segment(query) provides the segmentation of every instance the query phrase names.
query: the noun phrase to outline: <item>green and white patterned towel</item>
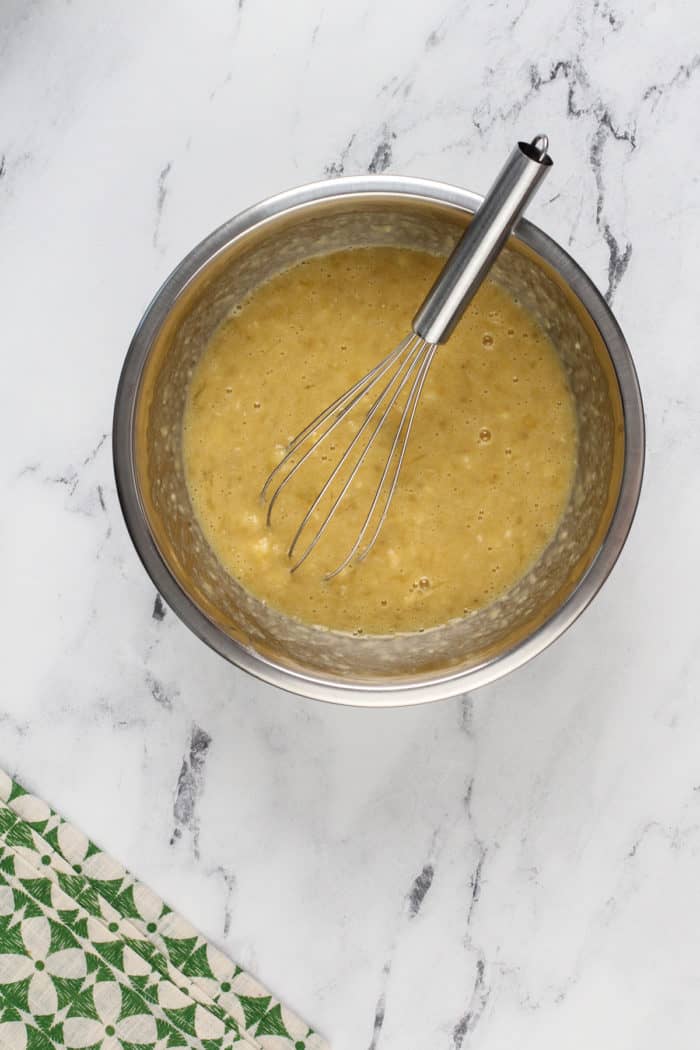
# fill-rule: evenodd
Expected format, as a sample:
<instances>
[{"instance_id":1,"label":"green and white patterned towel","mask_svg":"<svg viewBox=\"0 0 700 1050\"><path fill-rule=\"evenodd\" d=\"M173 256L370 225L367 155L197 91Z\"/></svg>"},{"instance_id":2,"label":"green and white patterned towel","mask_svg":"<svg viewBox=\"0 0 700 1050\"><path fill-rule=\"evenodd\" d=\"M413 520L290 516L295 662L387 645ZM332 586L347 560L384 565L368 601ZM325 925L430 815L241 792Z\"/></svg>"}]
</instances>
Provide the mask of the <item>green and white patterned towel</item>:
<instances>
[{"instance_id":1,"label":"green and white patterned towel","mask_svg":"<svg viewBox=\"0 0 700 1050\"><path fill-rule=\"evenodd\" d=\"M204 938L151 891L76 829L0 771L0 1046L5 1050L52 1050L65 1047L111 1050L161 1050L183 1047L193 1050L222 1050L234 1046L266 1050L328 1050L324 1040Z\"/></svg>"}]
</instances>

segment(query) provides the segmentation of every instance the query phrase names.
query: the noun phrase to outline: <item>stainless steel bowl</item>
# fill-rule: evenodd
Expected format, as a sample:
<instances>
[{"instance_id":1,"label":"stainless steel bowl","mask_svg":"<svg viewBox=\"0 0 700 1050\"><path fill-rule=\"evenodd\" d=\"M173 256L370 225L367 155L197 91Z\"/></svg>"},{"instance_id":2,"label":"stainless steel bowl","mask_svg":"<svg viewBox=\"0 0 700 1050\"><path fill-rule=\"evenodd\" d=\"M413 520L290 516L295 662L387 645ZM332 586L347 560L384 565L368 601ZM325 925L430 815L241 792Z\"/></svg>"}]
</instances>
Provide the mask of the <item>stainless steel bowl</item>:
<instances>
[{"instance_id":1,"label":"stainless steel bowl","mask_svg":"<svg viewBox=\"0 0 700 1050\"><path fill-rule=\"evenodd\" d=\"M189 376L214 329L239 301L270 275L305 257L349 246L384 244L423 247L446 255L482 200L473 193L436 182L395 176L347 177L308 185L266 200L229 221L198 245L171 274L145 313L128 350L116 397L113 442L116 480L126 522L136 548L154 584L171 607L200 638L234 664L275 685L314 698L364 705L399 705L447 697L489 683L526 662L557 638L586 607L610 573L628 534L640 492L644 455L644 423L640 390L627 343L608 306L578 265L553 241L532 224L522 220L493 271L494 279L524 303L547 329L566 369L577 407L580 455L571 498L556 537L524 580L488 608L438 628L401 636L358 636L302 625L264 606L222 570L193 516L184 478L181 443L181 422Z\"/></svg>"}]
</instances>

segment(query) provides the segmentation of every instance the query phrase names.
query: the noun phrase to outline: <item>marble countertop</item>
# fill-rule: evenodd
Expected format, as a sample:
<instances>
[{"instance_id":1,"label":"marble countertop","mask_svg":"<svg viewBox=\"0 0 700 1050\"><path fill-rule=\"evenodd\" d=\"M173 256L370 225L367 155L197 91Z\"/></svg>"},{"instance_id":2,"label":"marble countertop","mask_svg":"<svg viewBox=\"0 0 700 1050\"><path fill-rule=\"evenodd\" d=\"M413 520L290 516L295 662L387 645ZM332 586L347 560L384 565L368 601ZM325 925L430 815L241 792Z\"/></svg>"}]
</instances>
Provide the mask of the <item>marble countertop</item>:
<instances>
[{"instance_id":1,"label":"marble countertop","mask_svg":"<svg viewBox=\"0 0 700 1050\"><path fill-rule=\"evenodd\" d=\"M695 598L700 571L698 458L700 451L698 114L700 110L700 14L694 2L499 0L487 4L244 0L118 2L9 0L0 14L0 257L4 372L1 422L3 634L0 764L89 833L329 1037L335 1050L555 1050L696 1047L700 972L700 627ZM158 599L132 548L119 512L111 467L110 426L116 381L130 336L153 291L190 247L222 221L263 196L328 174L390 171L446 179L483 192L513 140L547 130L557 166L529 215L573 253L613 304L638 364L648 418L648 469L637 521L619 564L592 608L558 643L518 673L472 695L415 709L354 710L305 701L251 680L202 646Z\"/></svg>"}]
</instances>

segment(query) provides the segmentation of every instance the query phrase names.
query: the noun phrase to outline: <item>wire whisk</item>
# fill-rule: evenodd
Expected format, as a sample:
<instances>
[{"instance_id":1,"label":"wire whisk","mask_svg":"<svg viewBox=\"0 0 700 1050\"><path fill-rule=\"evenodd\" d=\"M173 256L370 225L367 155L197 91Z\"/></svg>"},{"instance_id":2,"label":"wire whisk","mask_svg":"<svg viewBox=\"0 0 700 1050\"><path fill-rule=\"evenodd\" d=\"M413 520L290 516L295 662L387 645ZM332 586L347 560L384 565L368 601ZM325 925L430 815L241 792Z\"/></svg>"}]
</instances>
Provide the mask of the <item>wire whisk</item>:
<instances>
[{"instance_id":1,"label":"wire whisk","mask_svg":"<svg viewBox=\"0 0 700 1050\"><path fill-rule=\"evenodd\" d=\"M267 522L270 526L276 503L303 466L343 423L352 421L352 412L364 413L354 435L303 516L288 548L292 573L298 570L315 550L350 492L364 464L389 422L400 411L399 422L388 442L389 449L373 496L353 544L340 563L323 576L329 581L352 563L361 563L373 548L385 522L398 483L422 391L436 351L446 341L488 273L511 232L552 163L547 135L539 135L529 143L519 142L443 268L413 320L411 333L370 371L322 411L291 441L282 460L267 477L261 497L268 502ZM301 541L326 497L333 501L307 542Z\"/></svg>"}]
</instances>

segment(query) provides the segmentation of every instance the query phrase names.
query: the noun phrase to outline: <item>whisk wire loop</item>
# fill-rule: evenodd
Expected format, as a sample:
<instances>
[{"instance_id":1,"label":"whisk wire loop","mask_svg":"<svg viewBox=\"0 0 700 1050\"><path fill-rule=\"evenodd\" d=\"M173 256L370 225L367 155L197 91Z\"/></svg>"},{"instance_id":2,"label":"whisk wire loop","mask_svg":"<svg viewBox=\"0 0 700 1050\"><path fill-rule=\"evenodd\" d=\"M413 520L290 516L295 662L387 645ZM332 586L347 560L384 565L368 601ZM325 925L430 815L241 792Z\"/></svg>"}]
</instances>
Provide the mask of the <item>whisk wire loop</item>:
<instances>
[{"instance_id":1,"label":"whisk wire loop","mask_svg":"<svg viewBox=\"0 0 700 1050\"><path fill-rule=\"evenodd\" d=\"M399 478L419 401L425 381L437 348L437 344L426 344L428 348L422 363L415 383L412 389L391 449L373 502L360 532L358 540L349 554L339 568L325 575L325 579L332 578L348 565L360 547L368 526L376 509L398 445L400 436L403 430L403 436L380 515L371 538L360 552L357 558L358 562L363 561L373 548L386 519Z\"/></svg>"},{"instance_id":2,"label":"whisk wire loop","mask_svg":"<svg viewBox=\"0 0 700 1050\"><path fill-rule=\"evenodd\" d=\"M271 523L272 511L279 496L301 467L352 410L366 395L373 385L381 379L406 349L419 338L412 334L407 337L371 370L328 406L294 437L288 447L284 456L269 475L262 490L261 497L264 502L267 498L273 481L289 467L290 468L273 492L268 506L267 517L267 526ZM321 433L297 462L290 466L295 454L306 439L314 434L334 413L336 418L331 421L326 429Z\"/></svg>"},{"instance_id":3,"label":"whisk wire loop","mask_svg":"<svg viewBox=\"0 0 700 1050\"><path fill-rule=\"evenodd\" d=\"M377 415L381 414L368 438L360 449L356 460L342 487L313 538L293 566L291 571L296 571L313 551L335 515L341 502L345 497L393 408L413 373L420 365L425 346L422 340L416 337L408 343L404 356L398 356L399 365L373 402L357 432L322 487L299 526L289 549L289 556L293 558L298 542L311 517L329 488L348 460ZM366 394L377 382L376 378L367 389Z\"/></svg>"}]
</instances>

